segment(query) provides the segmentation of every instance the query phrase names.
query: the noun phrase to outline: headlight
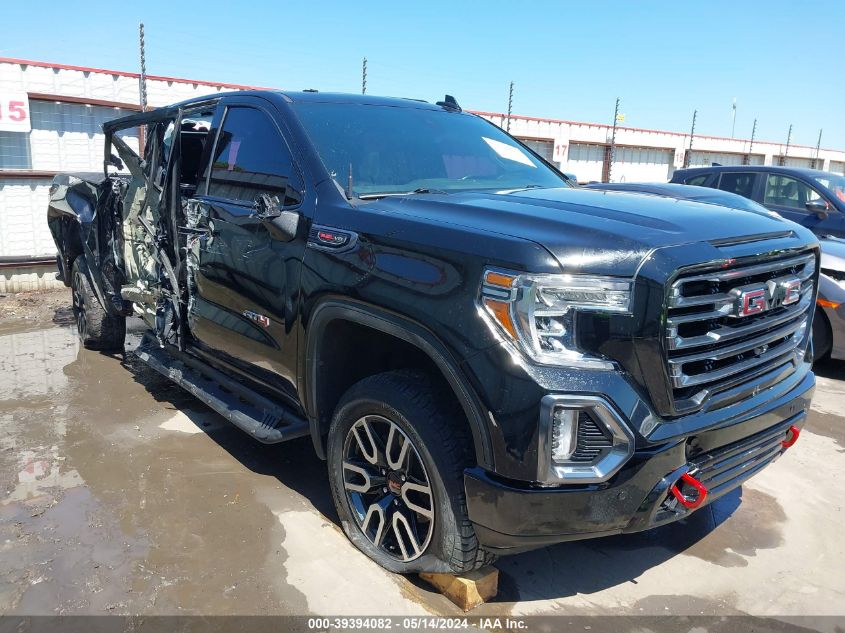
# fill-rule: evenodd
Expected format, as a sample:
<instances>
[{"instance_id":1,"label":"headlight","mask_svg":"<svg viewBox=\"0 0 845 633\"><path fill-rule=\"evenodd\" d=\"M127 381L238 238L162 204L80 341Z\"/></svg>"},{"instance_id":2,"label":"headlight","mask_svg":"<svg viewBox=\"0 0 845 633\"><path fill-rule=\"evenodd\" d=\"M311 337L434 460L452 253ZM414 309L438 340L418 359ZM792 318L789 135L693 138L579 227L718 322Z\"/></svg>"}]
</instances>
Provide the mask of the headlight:
<instances>
[{"instance_id":1,"label":"headlight","mask_svg":"<svg viewBox=\"0 0 845 633\"><path fill-rule=\"evenodd\" d=\"M612 369L613 365L610 361L582 352L577 346L574 315L578 311L613 313L631 313L632 280L608 277L561 274L521 275L488 269L484 276L481 294L482 307L486 316L499 331L519 347L528 357L541 364L558 365L598 369Z\"/></svg>"}]
</instances>

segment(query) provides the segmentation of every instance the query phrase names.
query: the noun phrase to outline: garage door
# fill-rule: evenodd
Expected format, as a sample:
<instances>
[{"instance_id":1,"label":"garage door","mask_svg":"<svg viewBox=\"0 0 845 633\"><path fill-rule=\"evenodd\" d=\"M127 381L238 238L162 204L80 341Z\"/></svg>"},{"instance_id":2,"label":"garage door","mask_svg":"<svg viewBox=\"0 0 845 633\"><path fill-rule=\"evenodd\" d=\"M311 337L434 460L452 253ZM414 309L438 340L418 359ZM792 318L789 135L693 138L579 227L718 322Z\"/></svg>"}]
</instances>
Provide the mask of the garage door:
<instances>
[{"instance_id":1,"label":"garage door","mask_svg":"<svg viewBox=\"0 0 845 633\"><path fill-rule=\"evenodd\" d=\"M648 148L626 147L617 149L610 179L615 182L667 182L671 175L674 150Z\"/></svg>"},{"instance_id":2,"label":"garage door","mask_svg":"<svg viewBox=\"0 0 845 633\"><path fill-rule=\"evenodd\" d=\"M809 158L791 157L786 157L784 164L784 166L790 167L803 168L811 168L812 166L813 160ZM776 159L774 164L779 165L780 163L778 159Z\"/></svg>"},{"instance_id":3,"label":"garage door","mask_svg":"<svg viewBox=\"0 0 845 633\"><path fill-rule=\"evenodd\" d=\"M523 143L550 163L553 161L554 143L552 140L542 140L520 139Z\"/></svg>"},{"instance_id":4,"label":"garage door","mask_svg":"<svg viewBox=\"0 0 845 633\"><path fill-rule=\"evenodd\" d=\"M606 146L602 145L577 143L572 143L569 148L568 159L564 171L574 174L579 182L586 182L593 181L600 182L602 178L603 166Z\"/></svg>"},{"instance_id":5,"label":"garage door","mask_svg":"<svg viewBox=\"0 0 845 633\"><path fill-rule=\"evenodd\" d=\"M845 161L834 161L830 161L829 170L834 173L845 175Z\"/></svg>"},{"instance_id":6,"label":"garage door","mask_svg":"<svg viewBox=\"0 0 845 633\"><path fill-rule=\"evenodd\" d=\"M698 151L694 150L690 152L690 160L689 167L708 167L715 163L726 166L739 165L744 165L745 154L729 153L724 153L708 151ZM764 156L757 154L751 154L749 165L764 165Z\"/></svg>"}]
</instances>

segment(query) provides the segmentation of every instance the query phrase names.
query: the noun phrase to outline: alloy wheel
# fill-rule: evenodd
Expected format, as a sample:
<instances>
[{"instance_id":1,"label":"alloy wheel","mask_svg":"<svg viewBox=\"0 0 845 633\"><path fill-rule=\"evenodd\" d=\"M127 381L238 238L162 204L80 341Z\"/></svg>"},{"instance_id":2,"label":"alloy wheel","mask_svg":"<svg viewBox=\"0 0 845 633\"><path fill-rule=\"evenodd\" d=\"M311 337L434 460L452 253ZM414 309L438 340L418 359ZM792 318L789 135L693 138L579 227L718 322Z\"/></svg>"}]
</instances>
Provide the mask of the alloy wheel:
<instances>
[{"instance_id":1,"label":"alloy wheel","mask_svg":"<svg viewBox=\"0 0 845 633\"><path fill-rule=\"evenodd\" d=\"M350 428L345 439L343 453L343 482L348 503L359 528L368 540L384 553L399 561L408 562L421 556L429 544L433 535L435 512L433 492L426 469L418 452L410 438L392 421L380 415L367 415L357 420Z\"/></svg>"}]
</instances>

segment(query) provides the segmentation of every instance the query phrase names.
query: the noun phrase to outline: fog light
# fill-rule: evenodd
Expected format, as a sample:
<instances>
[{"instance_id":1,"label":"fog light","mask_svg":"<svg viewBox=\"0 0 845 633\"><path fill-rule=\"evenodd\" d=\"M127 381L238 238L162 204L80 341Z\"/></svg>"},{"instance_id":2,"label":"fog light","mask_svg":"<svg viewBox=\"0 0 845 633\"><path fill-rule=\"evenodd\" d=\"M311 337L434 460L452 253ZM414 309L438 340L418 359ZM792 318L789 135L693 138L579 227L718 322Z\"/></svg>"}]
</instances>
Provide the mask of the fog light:
<instances>
[{"instance_id":1,"label":"fog light","mask_svg":"<svg viewBox=\"0 0 845 633\"><path fill-rule=\"evenodd\" d=\"M558 462L563 462L569 459L575 451L577 447L577 438L579 411L574 409L556 408L554 412L554 417L551 444L551 456L553 461Z\"/></svg>"},{"instance_id":2,"label":"fog light","mask_svg":"<svg viewBox=\"0 0 845 633\"><path fill-rule=\"evenodd\" d=\"M590 395L548 394L541 399L538 441L538 481L546 483L596 483L605 481L614 475L634 453L634 436L620 416L603 397Z\"/></svg>"}]
</instances>

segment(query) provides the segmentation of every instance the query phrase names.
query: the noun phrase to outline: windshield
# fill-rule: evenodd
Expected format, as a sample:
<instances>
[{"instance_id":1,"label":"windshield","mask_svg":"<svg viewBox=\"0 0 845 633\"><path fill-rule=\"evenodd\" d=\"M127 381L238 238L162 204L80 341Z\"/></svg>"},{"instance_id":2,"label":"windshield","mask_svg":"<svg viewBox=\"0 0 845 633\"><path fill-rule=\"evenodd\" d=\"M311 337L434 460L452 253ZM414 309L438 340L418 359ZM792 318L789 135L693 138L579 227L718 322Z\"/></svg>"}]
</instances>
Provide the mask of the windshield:
<instances>
[{"instance_id":1,"label":"windshield","mask_svg":"<svg viewBox=\"0 0 845 633\"><path fill-rule=\"evenodd\" d=\"M565 180L497 127L474 115L425 108L313 102L292 104L327 169L345 190L351 165L354 195L397 194L424 191L459 191L484 188L513 189L532 187L566 187Z\"/></svg>"},{"instance_id":2,"label":"windshield","mask_svg":"<svg viewBox=\"0 0 845 633\"><path fill-rule=\"evenodd\" d=\"M840 201L845 202L845 177L833 174L822 177L814 177L814 180L830 190Z\"/></svg>"}]
</instances>

